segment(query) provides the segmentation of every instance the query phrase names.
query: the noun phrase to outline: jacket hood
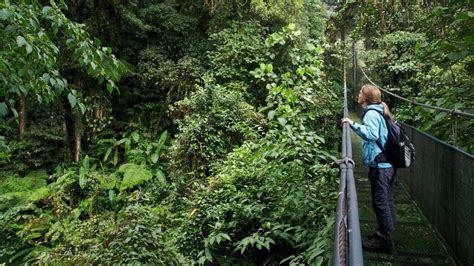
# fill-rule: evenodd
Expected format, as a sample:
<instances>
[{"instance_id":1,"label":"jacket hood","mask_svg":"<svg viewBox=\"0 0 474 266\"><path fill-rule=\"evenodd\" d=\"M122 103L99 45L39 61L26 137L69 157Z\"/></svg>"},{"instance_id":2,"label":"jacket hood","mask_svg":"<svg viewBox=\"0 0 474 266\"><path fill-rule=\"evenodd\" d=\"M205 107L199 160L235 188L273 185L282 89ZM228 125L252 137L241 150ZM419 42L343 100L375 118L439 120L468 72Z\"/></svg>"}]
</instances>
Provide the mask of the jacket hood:
<instances>
[{"instance_id":1,"label":"jacket hood","mask_svg":"<svg viewBox=\"0 0 474 266\"><path fill-rule=\"evenodd\" d=\"M383 112L384 110L384 106L381 104L370 104L366 106L365 109L368 110L374 109L375 110Z\"/></svg>"}]
</instances>

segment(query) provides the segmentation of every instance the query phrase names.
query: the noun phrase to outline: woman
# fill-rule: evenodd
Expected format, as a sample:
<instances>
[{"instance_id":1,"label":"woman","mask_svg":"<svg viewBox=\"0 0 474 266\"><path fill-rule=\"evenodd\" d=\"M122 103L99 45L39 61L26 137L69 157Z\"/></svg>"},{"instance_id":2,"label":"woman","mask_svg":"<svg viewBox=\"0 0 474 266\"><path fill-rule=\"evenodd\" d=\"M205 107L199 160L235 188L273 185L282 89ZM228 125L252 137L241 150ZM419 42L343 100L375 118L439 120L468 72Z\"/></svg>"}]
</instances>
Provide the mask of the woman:
<instances>
[{"instance_id":1,"label":"woman","mask_svg":"<svg viewBox=\"0 0 474 266\"><path fill-rule=\"evenodd\" d=\"M385 160L381 147L384 147L386 140L387 142L388 132L385 119L392 119L393 115L390 112L388 107L381 99L381 92L377 87L370 85L364 85L361 89L358 97L358 101L364 109L362 120L362 124L357 123L348 118L343 118L342 123L348 123L358 136L362 137L363 153L363 164L369 168L368 176L370 181L373 208L378 222L378 228L376 232L368 237L368 240L363 243L364 249L368 251L388 251L392 248L391 235L394 230L395 216L393 197L394 169L392 165ZM381 115L384 114L385 118Z\"/></svg>"}]
</instances>

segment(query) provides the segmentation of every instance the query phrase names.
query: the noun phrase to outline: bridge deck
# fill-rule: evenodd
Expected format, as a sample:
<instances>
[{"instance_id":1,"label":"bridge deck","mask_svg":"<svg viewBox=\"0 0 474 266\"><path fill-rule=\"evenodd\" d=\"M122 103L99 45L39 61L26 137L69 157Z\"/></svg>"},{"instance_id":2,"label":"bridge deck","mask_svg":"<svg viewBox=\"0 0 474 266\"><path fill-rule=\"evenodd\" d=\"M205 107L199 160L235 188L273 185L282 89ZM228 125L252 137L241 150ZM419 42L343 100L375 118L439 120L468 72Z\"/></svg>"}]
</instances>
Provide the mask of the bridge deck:
<instances>
[{"instance_id":1,"label":"bridge deck","mask_svg":"<svg viewBox=\"0 0 474 266\"><path fill-rule=\"evenodd\" d=\"M447 250L446 246L424 216L400 181L396 180L394 191L396 214L396 228L393 237L393 241L394 247L391 253L384 253L364 252L365 265L456 265L455 261ZM361 142L359 137L353 132L351 132L353 154L353 158L356 163L355 174L360 218L361 234L364 242L369 234L373 233L377 226L375 216L372 209L370 187L367 176L367 169L361 165ZM351 113L351 118L356 121L360 121L354 113Z\"/></svg>"}]
</instances>

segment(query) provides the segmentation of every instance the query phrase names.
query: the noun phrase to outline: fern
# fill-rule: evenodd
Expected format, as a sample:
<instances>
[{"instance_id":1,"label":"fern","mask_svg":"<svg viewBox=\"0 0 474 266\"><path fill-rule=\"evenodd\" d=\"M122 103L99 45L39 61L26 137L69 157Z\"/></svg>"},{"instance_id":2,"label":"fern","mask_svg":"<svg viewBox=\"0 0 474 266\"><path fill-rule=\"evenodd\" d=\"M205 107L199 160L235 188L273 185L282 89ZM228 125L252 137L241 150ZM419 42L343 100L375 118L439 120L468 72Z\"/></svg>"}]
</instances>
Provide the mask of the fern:
<instances>
[{"instance_id":1,"label":"fern","mask_svg":"<svg viewBox=\"0 0 474 266\"><path fill-rule=\"evenodd\" d=\"M45 170L42 169L31 172L26 176L22 178L20 177L14 177L10 176L5 178L4 180L0 181L0 192L1 194L10 192L27 191L46 186L47 182L46 180L48 176Z\"/></svg>"},{"instance_id":2,"label":"fern","mask_svg":"<svg viewBox=\"0 0 474 266\"><path fill-rule=\"evenodd\" d=\"M51 190L50 189L50 188L45 186L37 189L30 192L28 198L29 201L37 201L41 199L45 198L50 195Z\"/></svg>"},{"instance_id":3,"label":"fern","mask_svg":"<svg viewBox=\"0 0 474 266\"><path fill-rule=\"evenodd\" d=\"M128 163L120 166L119 171L118 169L119 172L124 174L124 176L120 185L120 191L126 190L127 189L132 188L146 181L151 180L151 179L153 175L152 173L146 166L142 165L137 165L132 163Z\"/></svg>"},{"instance_id":4,"label":"fern","mask_svg":"<svg viewBox=\"0 0 474 266\"><path fill-rule=\"evenodd\" d=\"M5 178L4 180L0 181L0 210L6 209L15 206L25 205L27 203L32 201L36 201L45 197L49 195L50 190L47 186L47 180L48 175L46 171L41 169L31 172L25 177L14 177L10 176Z\"/></svg>"},{"instance_id":5,"label":"fern","mask_svg":"<svg viewBox=\"0 0 474 266\"><path fill-rule=\"evenodd\" d=\"M118 186L118 178L114 175L101 175L99 179L101 189L110 190Z\"/></svg>"}]
</instances>

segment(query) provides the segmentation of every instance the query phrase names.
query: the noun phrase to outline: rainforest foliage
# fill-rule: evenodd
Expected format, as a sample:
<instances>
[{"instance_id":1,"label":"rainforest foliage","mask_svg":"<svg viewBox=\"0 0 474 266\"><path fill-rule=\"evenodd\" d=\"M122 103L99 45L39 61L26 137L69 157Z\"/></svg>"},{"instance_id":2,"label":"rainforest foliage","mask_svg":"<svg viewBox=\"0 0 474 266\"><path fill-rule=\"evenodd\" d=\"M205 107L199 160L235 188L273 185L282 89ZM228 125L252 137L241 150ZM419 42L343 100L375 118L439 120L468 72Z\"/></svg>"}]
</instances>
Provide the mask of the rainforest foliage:
<instances>
[{"instance_id":1,"label":"rainforest foliage","mask_svg":"<svg viewBox=\"0 0 474 266\"><path fill-rule=\"evenodd\" d=\"M357 43L359 54L359 62L373 80L383 87L397 94L414 101L453 110L459 110L474 113L474 52L474 4L470 1L417 1L416 5L409 1L348 1L340 8L333 25L345 28L348 38ZM394 107L397 117L449 143L459 147L470 153L474 153L474 142L472 138L474 131L474 120L420 107L416 107L391 97L384 97ZM358 83L368 82L365 78Z\"/></svg>"},{"instance_id":2,"label":"rainforest foliage","mask_svg":"<svg viewBox=\"0 0 474 266\"><path fill-rule=\"evenodd\" d=\"M337 185L337 170L330 166L338 149L339 130L336 123L341 109L338 84L330 81L325 71L324 51L329 47L325 38L326 19L324 4L318 1L248 1L244 2L156 1L2 1L0 13L2 54L1 73L0 206L0 261L22 263L112 264L119 263L190 264L215 264L320 263L329 260Z\"/></svg>"},{"instance_id":3,"label":"rainforest foliage","mask_svg":"<svg viewBox=\"0 0 474 266\"><path fill-rule=\"evenodd\" d=\"M419 101L468 111L472 104L472 37L473 9L463 4L436 2L409 4L405 1L323 3L319 0L259 1L61 0L0 0L1 43L0 82L0 247L0 263L95 264L286 264L322 264L330 261L338 172L331 165L339 151L342 100L340 96L344 58L349 61L351 40L356 41L361 53L361 62L381 84L405 96ZM453 134L450 117L394 102L397 115L439 135L471 151L472 122L459 119L457 134Z\"/></svg>"}]
</instances>

